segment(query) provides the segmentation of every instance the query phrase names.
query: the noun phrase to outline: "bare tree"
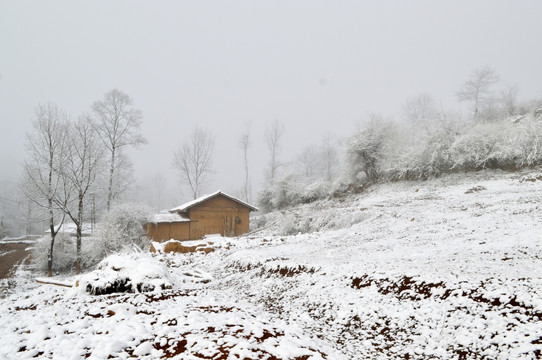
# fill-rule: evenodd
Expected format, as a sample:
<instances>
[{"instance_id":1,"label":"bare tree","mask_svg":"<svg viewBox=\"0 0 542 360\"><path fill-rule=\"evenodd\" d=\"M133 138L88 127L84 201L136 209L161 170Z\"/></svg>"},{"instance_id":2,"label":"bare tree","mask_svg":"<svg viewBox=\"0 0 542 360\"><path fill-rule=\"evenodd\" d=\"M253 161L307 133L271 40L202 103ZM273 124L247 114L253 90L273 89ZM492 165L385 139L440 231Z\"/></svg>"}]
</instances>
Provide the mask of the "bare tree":
<instances>
[{"instance_id":1,"label":"bare tree","mask_svg":"<svg viewBox=\"0 0 542 360\"><path fill-rule=\"evenodd\" d=\"M298 155L295 160L295 164L299 170L298 171L307 179L313 179L315 176L318 169L318 156L319 158L318 149L314 146L306 146Z\"/></svg>"},{"instance_id":2,"label":"bare tree","mask_svg":"<svg viewBox=\"0 0 542 360\"><path fill-rule=\"evenodd\" d=\"M116 162L119 150L127 146L139 146L148 142L140 132L142 120L142 114L140 110L133 108L133 101L128 95L116 89L113 89L105 94L104 100L95 102L91 107L94 114L95 119L94 123L97 133L110 154L110 159L109 178L107 196L107 210L109 210L115 194L114 185L117 172Z\"/></svg>"},{"instance_id":3,"label":"bare tree","mask_svg":"<svg viewBox=\"0 0 542 360\"><path fill-rule=\"evenodd\" d=\"M96 181L97 177L100 172L104 151L99 138L88 116L82 116L70 127L70 142L69 151L66 162L61 170L62 175L64 178L65 193L74 193L73 199L64 210L74 223L76 227L76 254L75 269L77 275L81 270L81 249L82 233L84 222L85 201Z\"/></svg>"},{"instance_id":4,"label":"bare tree","mask_svg":"<svg viewBox=\"0 0 542 360\"><path fill-rule=\"evenodd\" d=\"M111 192L111 200L119 199L122 195L124 201L131 196L130 191L134 190L136 182L133 173L133 165L129 158L124 152L119 150L117 153L115 161L115 171L114 169L115 179ZM104 180L102 176L99 183L104 184ZM106 182L110 181L107 178ZM111 204L112 207L115 204Z\"/></svg>"},{"instance_id":5,"label":"bare tree","mask_svg":"<svg viewBox=\"0 0 542 360\"><path fill-rule=\"evenodd\" d=\"M419 95L409 99L402 105L402 114L404 119L410 126L415 133L423 133L424 135L431 134L438 125L439 107L437 103L432 96L426 93L423 93Z\"/></svg>"},{"instance_id":6,"label":"bare tree","mask_svg":"<svg viewBox=\"0 0 542 360\"><path fill-rule=\"evenodd\" d=\"M347 150L348 169L353 182L360 180L360 176L363 172L366 178L371 182L375 182L380 179L386 158L390 152L388 148L390 136L393 130L392 122L378 114L370 114L368 121L364 127L360 127L360 130L348 139Z\"/></svg>"},{"instance_id":7,"label":"bare tree","mask_svg":"<svg viewBox=\"0 0 542 360\"><path fill-rule=\"evenodd\" d=\"M201 187L206 183L211 172L212 158L214 146L214 136L208 131L196 126L191 133L190 138L181 145L174 153L173 165L181 174L183 180L189 185L194 199L200 195Z\"/></svg>"},{"instance_id":8,"label":"bare tree","mask_svg":"<svg viewBox=\"0 0 542 360\"><path fill-rule=\"evenodd\" d=\"M474 70L471 75L463 85L460 91L456 94L459 100L472 102L473 106L473 118L477 120L481 106L487 103L490 99L492 87L494 85L499 81L499 77L495 70L488 66L484 66Z\"/></svg>"},{"instance_id":9,"label":"bare tree","mask_svg":"<svg viewBox=\"0 0 542 360\"><path fill-rule=\"evenodd\" d=\"M509 116L516 115L517 105L517 97L518 89L517 85L507 85L501 92L501 101L504 108L505 113Z\"/></svg>"},{"instance_id":10,"label":"bare tree","mask_svg":"<svg viewBox=\"0 0 542 360\"><path fill-rule=\"evenodd\" d=\"M274 184L276 177L278 168L280 167L280 163L278 158L280 151L280 141L284 133L284 126L278 120L274 120L265 130L264 135L264 139L270 153L270 157L268 165L267 176L267 180L270 185Z\"/></svg>"},{"instance_id":11,"label":"bare tree","mask_svg":"<svg viewBox=\"0 0 542 360\"><path fill-rule=\"evenodd\" d=\"M321 150L321 157L323 161L325 177L328 182L331 182L335 173L335 171L338 165L338 157L337 150L335 146L335 142L331 133L327 132L324 136L322 141Z\"/></svg>"},{"instance_id":12,"label":"bare tree","mask_svg":"<svg viewBox=\"0 0 542 360\"><path fill-rule=\"evenodd\" d=\"M55 220L60 216L63 222L63 210L70 198L63 191L62 178L57 170L62 169L67 153L68 127L67 115L52 103L45 105L38 105L34 110L34 118L32 122L33 132L28 134L26 142L28 157L24 164L25 174L23 192L30 201L47 211L48 222L51 238L47 261L47 276L52 276L53 252L56 236L59 229L55 225Z\"/></svg>"},{"instance_id":13,"label":"bare tree","mask_svg":"<svg viewBox=\"0 0 542 360\"><path fill-rule=\"evenodd\" d=\"M244 195L244 199L246 202L250 202L250 181L249 176L248 153L248 149L250 145L250 125L248 125L245 132L241 136L240 141L240 145L243 152L244 166L245 173L245 177L243 189Z\"/></svg>"},{"instance_id":14,"label":"bare tree","mask_svg":"<svg viewBox=\"0 0 542 360\"><path fill-rule=\"evenodd\" d=\"M160 173L158 173L153 176L152 181L154 192L153 201L152 203L155 209L158 211L162 209L164 198L163 194L166 192L167 186L167 179Z\"/></svg>"}]
</instances>

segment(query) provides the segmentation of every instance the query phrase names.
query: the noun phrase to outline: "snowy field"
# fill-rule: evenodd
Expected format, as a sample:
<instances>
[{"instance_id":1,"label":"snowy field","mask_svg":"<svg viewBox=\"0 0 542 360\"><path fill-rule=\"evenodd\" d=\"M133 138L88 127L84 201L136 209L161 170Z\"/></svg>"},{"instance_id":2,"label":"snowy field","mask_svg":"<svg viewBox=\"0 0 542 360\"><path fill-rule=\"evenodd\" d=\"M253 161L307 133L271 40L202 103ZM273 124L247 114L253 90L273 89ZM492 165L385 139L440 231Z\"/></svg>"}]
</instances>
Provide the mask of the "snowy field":
<instances>
[{"instance_id":1,"label":"snowy field","mask_svg":"<svg viewBox=\"0 0 542 360\"><path fill-rule=\"evenodd\" d=\"M62 281L80 286L72 288L34 284L29 273L20 270L17 280L18 290L0 304L0 359L52 358L57 359L124 359L128 358L227 359L534 359L542 358L542 177L537 172L517 174L482 172L467 177L458 175L422 182L406 182L377 185L358 195L331 199L272 214L260 215L255 221L265 226L242 238L218 240L212 253L135 255L125 261L138 264L126 273L138 276L147 269L163 280L164 288L149 293L92 295L85 292L86 285L111 275L102 270Z\"/></svg>"}]
</instances>

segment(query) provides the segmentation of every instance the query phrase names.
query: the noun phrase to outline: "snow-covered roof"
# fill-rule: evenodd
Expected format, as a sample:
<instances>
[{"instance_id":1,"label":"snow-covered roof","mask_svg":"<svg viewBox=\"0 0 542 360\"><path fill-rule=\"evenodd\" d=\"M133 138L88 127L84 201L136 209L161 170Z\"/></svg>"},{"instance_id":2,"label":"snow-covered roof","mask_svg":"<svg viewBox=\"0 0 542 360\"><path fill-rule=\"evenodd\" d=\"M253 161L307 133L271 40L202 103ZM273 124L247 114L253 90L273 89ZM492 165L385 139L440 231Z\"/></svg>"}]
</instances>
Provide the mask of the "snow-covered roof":
<instances>
[{"instance_id":1,"label":"snow-covered roof","mask_svg":"<svg viewBox=\"0 0 542 360\"><path fill-rule=\"evenodd\" d=\"M72 222L67 222L69 223L64 223L56 225L55 226L55 231L58 233L62 233L75 234L77 229L76 224ZM83 223L82 226L82 235L91 235L92 233L92 224L90 223ZM51 233L50 229L49 228L46 232L47 233Z\"/></svg>"},{"instance_id":2,"label":"snow-covered roof","mask_svg":"<svg viewBox=\"0 0 542 360\"><path fill-rule=\"evenodd\" d=\"M205 201L215 197L221 195L248 208L253 211L257 211L259 209L243 201L225 193L219 190L220 191L215 192L211 194L204 195L192 201L186 203L170 210L168 210L172 213L179 212L185 212L191 208Z\"/></svg>"},{"instance_id":3,"label":"snow-covered roof","mask_svg":"<svg viewBox=\"0 0 542 360\"><path fill-rule=\"evenodd\" d=\"M182 222L188 222L191 220L187 218L182 216L177 213L159 213L157 214L152 214L149 218L149 222L152 223L163 223Z\"/></svg>"}]
</instances>

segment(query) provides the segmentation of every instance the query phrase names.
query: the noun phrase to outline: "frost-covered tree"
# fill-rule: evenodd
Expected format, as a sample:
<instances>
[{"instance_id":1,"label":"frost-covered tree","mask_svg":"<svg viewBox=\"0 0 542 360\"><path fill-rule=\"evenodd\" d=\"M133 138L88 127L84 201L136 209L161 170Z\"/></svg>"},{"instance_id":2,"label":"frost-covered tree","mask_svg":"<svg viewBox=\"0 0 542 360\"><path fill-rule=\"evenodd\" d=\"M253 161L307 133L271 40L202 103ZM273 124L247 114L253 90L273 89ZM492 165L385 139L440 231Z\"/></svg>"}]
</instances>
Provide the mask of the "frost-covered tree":
<instances>
[{"instance_id":1,"label":"frost-covered tree","mask_svg":"<svg viewBox=\"0 0 542 360\"><path fill-rule=\"evenodd\" d=\"M244 199L247 203L251 200L250 191L249 165L248 158L248 151L250 144L250 126L247 126L246 131L241 135L240 140L240 144L243 154L243 159L245 179L244 178L243 193Z\"/></svg>"},{"instance_id":2,"label":"frost-covered tree","mask_svg":"<svg viewBox=\"0 0 542 360\"><path fill-rule=\"evenodd\" d=\"M135 180L133 168L133 164L128 157L123 151L119 150L116 156L114 176L115 179L111 194L112 203L109 205L112 207L115 201L128 201L133 194L135 184ZM109 183L110 172L108 173L104 171L100 175L99 183L103 189L103 184ZM105 200L105 207L101 206L101 210L105 209L107 212L107 203L108 197ZM105 199L101 199L103 203Z\"/></svg>"},{"instance_id":3,"label":"frost-covered tree","mask_svg":"<svg viewBox=\"0 0 542 360\"><path fill-rule=\"evenodd\" d=\"M461 88L457 93L457 98L461 101L467 101L472 103L473 117L476 121L478 119L480 110L483 106L488 104L491 99L492 92L492 88L499 80L499 76L494 69L486 65L487 66L480 67L474 70L470 76L464 83Z\"/></svg>"},{"instance_id":4,"label":"frost-covered tree","mask_svg":"<svg viewBox=\"0 0 542 360\"><path fill-rule=\"evenodd\" d=\"M60 232L56 235L54 251L54 257L55 261L52 267L52 271L56 273L65 273L73 270L74 263L76 259L76 255L74 251L74 247L73 240L68 233ZM35 270L40 271L48 270L48 253L49 251L48 238L46 237L41 239L33 246L32 253L32 264Z\"/></svg>"},{"instance_id":5,"label":"frost-covered tree","mask_svg":"<svg viewBox=\"0 0 542 360\"><path fill-rule=\"evenodd\" d=\"M298 170L296 171L308 179L313 179L317 174L318 169L320 160L319 155L320 155L317 147L313 145L304 148L295 159L294 164Z\"/></svg>"},{"instance_id":6,"label":"frost-covered tree","mask_svg":"<svg viewBox=\"0 0 542 360\"><path fill-rule=\"evenodd\" d=\"M403 106L402 116L406 126L394 141L398 144L393 155L392 167L393 177L398 179L423 178L430 176L436 176L451 169L453 165L449 151L450 147L462 130L461 118L456 114L445 110L428 94L422 94L408 100Z\"/></svg>"},{"instance_id":7,"label":"frost-covered tree","mask_svg":"<svg viewBox=\"0 0 542 360\"><path fill-rule=\"evenodd\" d=\"M414 138L415 142L417 140L420 147L414 148L420 150L418 157L420 166L414 169L413 176L418 177L436 176L450 170L454 164L450 154L450 148L455 140L460 134L463 128L460 115L449 112L439 113L435 121L435 127L424 138Z\"/></svg>"},{"instance_id":8,"label":"frost-covered tree","mask_svg":"<svg viewBox=\"0 0 542 360\"><path fill-rule=\"evenodd\" d=\"M411 98L405 102L402 107L402 114L403 118L406 122L417 135L416 137L427 135L432 133L438 125L437 121L439 110L439 106L432 96L426 93L423 93L415 97Z\"/></svg>"},{"instance_id":9,"label":"frost-covered tree","mask_svg":"<svg viewBox=\"0 0 542 360\"><path fill-rule=\"evenodd\" d=\"M517 114L517 99L518 87L515 85L508 85L503 89L501 91L500 98L504 111L507 116L512 116Z\"/></svg>"},{"instance_id":10,"label":"frost-covered tree","mask_svg":"<svg viewBox=\"0 0 542 360\"><path fill-rule=\"evenodd\" d=\"M477 170L487 168L507 168L513 166L514 158L512 149L513 143L513 138L509 132L513 131L509 123L488 123L486 124L478 124L457 138L452 145L450 150L453 158L455 167L462 170Z\"/></svg>"},{"instance_id":11,"label":"frost-covered tree","mask_svg":"<svg viewBox=\"0 0 542 360\"><path fill-rule=\"evenodd\" d=\"M468 171L487 168L513 170L529 166L537 166L542 164L542 124L538 121L531 119L525 119L519 123L504 122L479 124L469 129L456 139L451 148L455 169Z\"/></svg>"},{"instance_id":12,"label":"frost-covered tree","mask_svg":"<svg viewBox=\"0 0 542 360\"><path fill-rule=\"evenodd\" d=\"M335 175L337 169L339 165L339 158L336 145L336 141L331 133L327 132L324 136L321 143L320 154L321 160L323 167L323 171L326 181L331 182Z\"/></svg>"},{"instance_id":13,"label":"frost-covered tree","mask_svg":"<svg viewBox=\"0 0 542 360\"><path fill-rule=\"evenodd\" d=\"M276 181L277 172L280 166L279 156L280 152L280 143L281 139L284 134L284 125L279 122L278 120L274 120L265 130L264 135L264 140L267 147L269 151L269 157L268 168L266 176L268 184L272 184Z\"/></svg>"},{"instance_id":14,"label":"frost-covered tree","mask_svg":"<svg viewBox=\"0 0 542 360\"><path fill-rule=\"evenodd\" d=\"M367 124L360 130L348 139L347 148L347 154L348 168L352 181L358 180L363 172L370 182L374 182L380 179L387 154L389 145L389 141L392 131L391 121L383 119L380 115L371 115Z\"/></svg>"},{"instance_id":15,"label":"frost-covered tree","mask_svg":"<svg viewBox=\"0 0 542 360\"><path fill-rule=\"evenodd\" d=\"M193 198L196 199L200 194L201 188L209 179L212 169L212 160L214 145L214 137L211 132L196 126L193 130L190 136L174 153L173 165L180 173L182 178L189 186L191 190Z\"/></svg>"},{"instance_id":16,"label":"frost-covered tree","mask_svg":"<svg viewBox=\"0 0 542 360\"><path fill-rule=\"evenodd\" d=\"M331 133L326 133L322 138L319 144L306 146L302 150L295 158L293 164L295 168L295 172L310 180L323 180L331 183L339 166L339 159L336 146L336 142Z\"/></svg>"},{"instance_id":17,"label":"frost-covered tree","mask_svg":"<svg viewBox=\"0 0 542 360\"><path fill-rule=\"evenodd\" d=\"M113 89L105 94L104 99L100 101L96 101L91 107L94 115L94 126L101 140L109 153L109 174L107 196L107 209L109 210L115 197L115 189L116 183L119 179L118 175L118 160L119 152L124 148L130 146L139 146L148 142L141 133L140 129L142 122L142 112L133 107L133 100L126 94L116 89Z\"/></svg>"},{"instance_id":18,"label":"frost-covered tree","mask_svg":"<svg viewBox=\"0 0 542 360\"><path fill-rule=\"evenodd\" d=\"M518 167L537 166L542 165L542 124L540 119L533 119L521 122L516 128L515 135L517 145L512 148L516 151L516 164Z\"/></svg>"},{"instance_id":19,"label":"frost-covered tree","mask_svg":"<svg viewBox=\"0 0 542 360\"><path fill-rule=\"evenodd\" d=\"M149 240L145 235L144 225L147 223L149 214L153 211L145 205L130 203L121 203L123 204L114 205L104 216L98 227L96 242L95 252L92 257L98 261L113 253L128 250L133 250L134 246L145 251L149 244Z\"/></svg>"},{"instance_id":20,"label":"frost-covered tree","mask_svg":"<svg viewBox=\"0 0 542 360\"><path fill-rule=\"evenodd\" d=\"M26 140L27 156L24 167L24 176L23 191L27 199L46 210L48 225L51 236L48 250L47 267L47 276L52 276L55 240L58 230L55 226L58 219L63 219L64 210L70 200L71 192L63 183L64 179L60 171L64 168L68 157L69 126L67 115L52 103L44 105L38 105L34 110L34 118L32 122L33 131L27 134Z\"/></svg>"},{"instance_id":21,"label":"frost-covered tree","mask_svg":"<svg viewBox=\"0 0 542 360\"><path fill-rule=\"evenodd\" d=\"M85 218L85 208L87 197L91 192L93 187L102 168L102 163L104 151L103 146L88 116L85 115L80 117L70 128L69 137L70 138L67 156L67 160L61 169L61 174L63 181L65 192L73 194L73 199L64 209L65 213L69 216L76 226L76 251L75 270L78 275L81 270L81 253L82 231Z\"/></svg>"}]
</instances>

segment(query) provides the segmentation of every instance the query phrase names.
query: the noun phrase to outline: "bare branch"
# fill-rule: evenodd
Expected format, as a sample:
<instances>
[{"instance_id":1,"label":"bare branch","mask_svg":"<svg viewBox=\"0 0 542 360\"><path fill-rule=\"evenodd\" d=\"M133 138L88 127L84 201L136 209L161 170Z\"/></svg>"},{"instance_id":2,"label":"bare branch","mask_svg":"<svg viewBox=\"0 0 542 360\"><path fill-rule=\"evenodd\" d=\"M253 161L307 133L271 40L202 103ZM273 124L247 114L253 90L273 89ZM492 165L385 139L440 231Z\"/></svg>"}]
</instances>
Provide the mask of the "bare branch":
<instances>
[{"instance_id":1,"label":"bare branch","mask_svg":"<svg viewBox=\"0 0 542 360\"><path fill-rule=\"evenodd\" d=\"M214 137L209 131L202 129L196 126L193 130L189 139L182 144L174 153L173 165L181 174L182 178L190 187L194 199L200 195L201 187L206 183L211 172L212 158L214 146Z\"/></svg>"},{"instance_id":2,"label":"bare branch","mask_svg":"<svg viewBox=\"0 0 542 360\"><path fill-rule=\"evenodd\" d=\"M140 110L133 108L133 101L128 95L116 89L114 89L105 94L104 100L95 102L91 108L94 114L95 119L93 123L94 127L105 147L109 150L110 154L109 182L107 196L107 207L108 211L115 194L116 176L117 172L116 164L118 153L123 147L130 146L139 146L147 143L145 137L140 133L140 129L142 122L142 114Z\"/></svg>"},{"instance_id":3,"label":"bare branch","mask_svg":"<svg viewBox=\"0 0 542 360\"><path fill-rule=\"evenodd\" d=\"M278 158L280 151L280 141L284 133L284 126L278 120L274 120L265 130L264 135L264 139L270 153L270 157L268 165L267 181L271 185L275 182L278 169L280 165Z\"/></svg>"},{"instance_id":4,"label":"bare branch","mask_svg":"<svg viewBox=\"0 0 542 360\"><path fill-rule=\"evenodd\" d=\"M491 88L499 81L499 77L495 70L488 66L484 66L474 70L474 71L464 84L461 89L456 95L460 101L468 101L473 103L473 118L477 120L481 105L490 100Z\"/></svg>"}]
</instances>

